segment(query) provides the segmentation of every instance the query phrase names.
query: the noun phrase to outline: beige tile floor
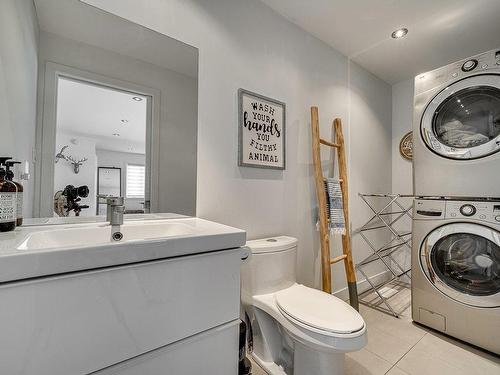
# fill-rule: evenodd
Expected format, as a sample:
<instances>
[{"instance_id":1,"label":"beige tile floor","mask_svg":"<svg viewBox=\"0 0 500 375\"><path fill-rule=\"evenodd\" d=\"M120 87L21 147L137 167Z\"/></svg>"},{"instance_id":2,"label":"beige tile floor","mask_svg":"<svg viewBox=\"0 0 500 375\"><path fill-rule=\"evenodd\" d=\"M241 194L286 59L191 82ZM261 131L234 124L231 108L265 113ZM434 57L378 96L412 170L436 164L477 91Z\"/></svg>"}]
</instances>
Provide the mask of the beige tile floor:
<instances>
[{"instance_id":1,"label":"beige tile floor","mask_svg":"<svg viewBox=\"0 0 500 375\"><path fill-rule=\"evenodd\" d=\"M252 375L267 375L267 373L256 364L252 360Z\"/></svg>"},{"instance_id":2,"label":"beige tile floor","mask_svg":"<svg viewBox=\"0 0 500 375\"><path fill-rule=\"evenodd\" d=\"M345 363L346 375L491 375L500 375L500 357L491 354L416 324L412 322L409 306L402 312L399 319L381 311L382 307L360 305L360 311L367 324L368 330L368 345L360 351L347 354ZM407 306L409 302L409 294L403 290L395 299L405 300ZM266 375L263 370L254 364L253 375ZM370 300L370 296L364 296L363 301ZM399 307L404 306L401 302Z\"/></svg>"}]
</instances>

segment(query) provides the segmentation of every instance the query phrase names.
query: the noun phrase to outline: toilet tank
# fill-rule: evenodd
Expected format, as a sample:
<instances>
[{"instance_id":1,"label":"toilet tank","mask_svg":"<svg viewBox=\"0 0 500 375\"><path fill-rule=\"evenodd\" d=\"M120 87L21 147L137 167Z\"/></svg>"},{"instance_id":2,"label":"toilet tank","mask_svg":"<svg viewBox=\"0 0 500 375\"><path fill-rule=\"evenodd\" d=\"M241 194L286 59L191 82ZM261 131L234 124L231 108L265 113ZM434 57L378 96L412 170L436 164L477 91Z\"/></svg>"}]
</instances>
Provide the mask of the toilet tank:
<instances>
[{"instance_id":1,"label":"toilet tank","mask_svg":"<svg viewBox=\"0 0 500 375\"><path fill-rule=\"evenodd\" d=\"M248 241L246 246L250 248L252 254L243 264L241 269L242 299L245 300L255 295L272 293L290 286L296 282L296 263L297 239L286 236L280 236L276 237L268 238L258 240Z\"/></svg>"}]
</instances>

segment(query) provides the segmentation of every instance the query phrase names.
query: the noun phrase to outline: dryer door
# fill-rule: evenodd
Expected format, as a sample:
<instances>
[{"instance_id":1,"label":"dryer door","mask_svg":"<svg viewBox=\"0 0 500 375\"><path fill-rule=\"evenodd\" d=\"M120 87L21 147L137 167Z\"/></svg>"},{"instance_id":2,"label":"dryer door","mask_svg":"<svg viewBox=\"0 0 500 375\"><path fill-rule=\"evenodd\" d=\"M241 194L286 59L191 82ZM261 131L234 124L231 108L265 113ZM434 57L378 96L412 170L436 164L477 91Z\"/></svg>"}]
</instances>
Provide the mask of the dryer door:
<instances>
[{"instance_id":1,"label":"dryer door","mask_svg":"<svg viewBox=\"0 0 500 375\"><path fill-rule=\"evenodd\" d=\"M500 74L485 74L467 77L448 86L438 93L427 106L422 116L421 123L421 136L424 142L430 150L443 157L460 160L466 160L482 158L500 151Z\"/></svg>"},{"instance_id":2,"label":"dryer door","mask_svg":"<svg viewBox=\"0 0 500 375\"><path fill-rule=\"evenodd\" d=\"M452 223L437 228L428 235L423 242L420 249L420 260L421 266L428 280L440 291L452 299L465 304L478 307L500 307L500 232L482 225L470 223Z\"/></svg>"}]
</instances>

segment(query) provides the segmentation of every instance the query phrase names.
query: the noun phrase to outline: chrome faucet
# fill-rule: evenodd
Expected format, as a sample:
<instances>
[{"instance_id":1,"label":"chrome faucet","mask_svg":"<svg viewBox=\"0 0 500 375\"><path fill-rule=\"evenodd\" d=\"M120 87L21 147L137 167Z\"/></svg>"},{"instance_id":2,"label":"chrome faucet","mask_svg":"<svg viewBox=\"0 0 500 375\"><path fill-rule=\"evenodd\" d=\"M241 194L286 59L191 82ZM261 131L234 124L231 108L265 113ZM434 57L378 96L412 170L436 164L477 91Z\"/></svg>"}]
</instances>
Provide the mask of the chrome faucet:
<instances>
[{"instance_id":1,"label":"chrome faucet","mask_svg":"<svg viewBox=\"0 0 500 375\"><path fill-rule=\"evenodd\" d=\"M102 198L106 200L107 206L107 216L106 221L108 221L111 227L111 239L114 241L120 241L123 239L123 235L121 231L121 225L123 225L123 217L125 209L124 201L124 197L119 197L107 196L99 195L98 198Z\"/></svg>"}]
</instances>

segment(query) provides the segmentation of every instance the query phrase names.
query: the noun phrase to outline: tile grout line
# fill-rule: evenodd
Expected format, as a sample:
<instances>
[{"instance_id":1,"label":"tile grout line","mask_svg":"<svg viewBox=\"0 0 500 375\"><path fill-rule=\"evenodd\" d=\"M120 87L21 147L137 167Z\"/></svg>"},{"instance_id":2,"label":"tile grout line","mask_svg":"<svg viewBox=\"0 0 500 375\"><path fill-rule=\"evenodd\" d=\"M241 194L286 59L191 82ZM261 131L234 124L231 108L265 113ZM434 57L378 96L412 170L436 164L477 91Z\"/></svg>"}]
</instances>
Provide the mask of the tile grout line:
<instances>
[{"instance_id":1,"label":"tile grout line","mask_svg":"<svg viewBox=\"0 0 500 375\"><path fill-rule=\"evenodd\" d=\"M415 347L428 333L427 331L413 346L401 356L397 362L393 365L392 366L384 375L388 374L394 367L396 367L399 362ZM404 371L403 369L402 371Z\"/></svg>"},{"instance_id":2,"label":"tile grout line","mask_svg":"<svg viewBox=\"0 0 500 375\"><path fill-rule=\"evenodd\" d=\"M370 353L377 357L383 361L388 363L391 364L388 360L382 357L378 354L366 348L362 348L362 350L365 350Z\"/></svg>"}]
</instances>

